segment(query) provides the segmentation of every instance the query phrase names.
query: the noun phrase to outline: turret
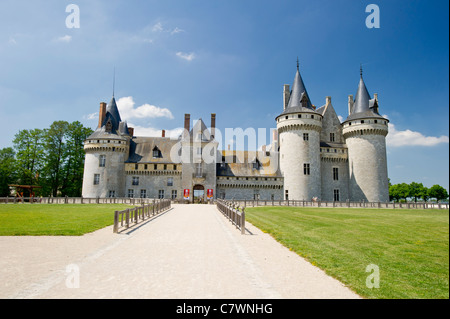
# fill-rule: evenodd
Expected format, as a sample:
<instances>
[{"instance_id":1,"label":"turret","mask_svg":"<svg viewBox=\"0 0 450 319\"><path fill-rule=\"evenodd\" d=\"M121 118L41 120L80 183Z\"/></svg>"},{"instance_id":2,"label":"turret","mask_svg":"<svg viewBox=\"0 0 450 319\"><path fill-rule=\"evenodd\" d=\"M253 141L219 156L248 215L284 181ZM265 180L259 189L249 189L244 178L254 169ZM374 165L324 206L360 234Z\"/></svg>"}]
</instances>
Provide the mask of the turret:
<instances>
[{"instance_id":1,"label":"turret","mask_svg":"<svg viewBox=\"0 0 450 319\"><path fill-rule=\"evenodd\" d=\"M128 159L132 128L128 128L127 123L122 121L120 116L114 96L108 106L103 101L100 105L99 120L99 125L93 134L86 139L84 149L86 154L84 171L82 196L87 198L102 197L125 197L124 185L125 177L125 161Z\"/></svg>"},{"instance_id":2,"label":"turret","mask_svg":"<svg viewBox=\"0 0 450 319\"><path fill-rule=\"evenodd\" d=\"M297 69L291 92L286 92L287 85L284 86L283 100L284 100L283 111L280 115L276 117L280 155L280 170L284 176L284 199L305 200L310 200L314 197L320 197L321 193L320 145L320 133L322 126L322 115L316 112L311 102L300 74L298 62L297 63Z\"/></svg>"},{"instance_id":3,"label":"turret","mask_svg":"<svg viewBox=\"0 0 450 319\"><path fill-rule=\"evenodd\" d=\"M349 115L343 123L343 135L348 148L349 170L349 187L350 199L354 201L385 202L389 200L388 180L386 146L386 137L388 133L388 120L380 115L378 109L378 99L377 94L372 100L363 79L361 69L361 75L357 93L354 100L351 95L349 98Z\"/></svg>"}]
</instances>

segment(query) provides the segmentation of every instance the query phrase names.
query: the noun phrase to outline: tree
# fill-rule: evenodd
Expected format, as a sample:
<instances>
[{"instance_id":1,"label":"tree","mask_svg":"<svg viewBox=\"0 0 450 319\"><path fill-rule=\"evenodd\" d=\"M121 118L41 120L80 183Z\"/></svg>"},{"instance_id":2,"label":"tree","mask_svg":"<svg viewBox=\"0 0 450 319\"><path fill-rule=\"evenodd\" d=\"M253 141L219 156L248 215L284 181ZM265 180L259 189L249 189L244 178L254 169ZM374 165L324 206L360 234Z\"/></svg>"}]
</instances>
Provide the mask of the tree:
<instances>
[{"instance_id":1,"label":"tree","mask_svg":"<svg viewBox=\"0 0 450 319\"><path fill-rule=\"evenodd\" d=\"M389 189L389 195L391 199L399 201L401 199L405 199L405 201L407 197L410 197L410 190L409 185L405 183L400 183L402 184L398 184L392 185Z\"/></svg>"},{"instance_id":2,"label":"tree","mask_svg":"<svg viewBox=\"0 0 450 319\"><path fill-rule=\"evenodd\" d=\"M61 194L64 196L76 197L81 196L84 167L85 152L84 151L84 142L88 136L89 136L93 133L92 129L84 127L80 122L76 121L69 124L67 130L65 137L66 137L66 143L65 164L63 168L63 177L61 189Z\"/></svg>"},{"instance_id":3,"label":"tree","mask_svg":"<svg viewBox=\"0 0 450 319\"><path fill-rule=\"evenodd\" d=\"M417 202L417 199L422 197L424 194L424 187L422 183L413 182L409 184L409 197L413 197L415 202Z\"/></svg>"},{"instance_id":4,"label":"tree","mask_svg":"<svg viewBox=\"0 0 450 319\"><path fill-rule=\"evenodd\" d=\"M20 184L27 185L33 185L38 184L39 175L44 165L44 131L40 129L35 129L33 130L22 130L17 133L13 141L14 149L16 150L17 180ZM23 195L29 195L28 193Z\"/></svg>"},{"instance_id":5,"label":"tree","mask_svg":"<svg viewBox=\"0 0 450 319\"><path fill-rule=\"evenodd\" d=\"M449 195L446 189L439 185L433 185L429 190L429 196L436 199L439 203L440 200L448 199Z\"/></svg>"},{"instance_id":6,"label":"tree","mask_svg":"<svg viewBox=\"0 0 450 319\"><path fill-rule=\"evenodd\" d=\"M0 197L10 196L10 190L8 185L16 182L17 175L16 168L15 158L15 154L14 150L11 147L0 149Z\"/></svg>"},{"instance_id":7,"label":"tree","mask_svg":"<svg viewBox=\"0 0 450 319\"><path fill-rule=\"evenodd\" d=\"M51 194L56 197L61 186L62 176L66 150L65 137L69 124L65 121L56 121L51 124L49 129L45 130L44 134L45 146L45 165L43 170L45 179L44 186L44 192Z\"/></svg>"}]
</instances>

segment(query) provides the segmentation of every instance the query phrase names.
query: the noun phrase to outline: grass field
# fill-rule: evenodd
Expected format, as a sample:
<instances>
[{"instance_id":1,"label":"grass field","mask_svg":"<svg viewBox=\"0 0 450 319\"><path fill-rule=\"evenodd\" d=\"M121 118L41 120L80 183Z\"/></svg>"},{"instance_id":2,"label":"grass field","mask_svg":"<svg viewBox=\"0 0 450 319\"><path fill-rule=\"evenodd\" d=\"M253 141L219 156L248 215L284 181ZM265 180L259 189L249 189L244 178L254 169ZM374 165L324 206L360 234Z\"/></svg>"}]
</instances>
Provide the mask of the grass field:
<instances>
[{"instance_id":1,"label":"grass field","mask_svg":"<svg viewBox=\"0 0 450 319\"><path fill-rule=\"evenodd\" d=\"M264 207L246 209L246 220L271 235L284 245L345 284L363 297L396 299L403 298L449 298L449 210L394 210L372 209ZM369 289L366 285L366 278L374 272L366 272L366 267L371 264L378 265L380 276L380 288Z\"/></svg>"},{"instance_id":2,"label":"grass field","mask_svg":"<svg viewBox=\"0 0 450 319\"><path fill-rule=\"evenodd\" d=\"M127 205L107 205L97 204L89 205L65 204L59 205L19 204L15 205L9 204L7 205L0 205L0 236L78 236L89 233L113 224L114 220L114 211L129 208L131 207Z\"/></svg>"}]
</instances>

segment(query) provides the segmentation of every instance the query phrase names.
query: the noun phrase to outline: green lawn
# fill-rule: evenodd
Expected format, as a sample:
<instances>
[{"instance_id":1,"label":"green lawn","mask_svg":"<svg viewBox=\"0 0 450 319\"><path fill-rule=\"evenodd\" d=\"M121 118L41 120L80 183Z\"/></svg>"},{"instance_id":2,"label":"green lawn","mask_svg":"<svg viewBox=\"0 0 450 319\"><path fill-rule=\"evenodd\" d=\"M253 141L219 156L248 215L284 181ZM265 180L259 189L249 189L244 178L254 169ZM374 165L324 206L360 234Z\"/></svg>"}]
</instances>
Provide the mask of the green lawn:
<instances>
[{"instance_id":1,"label":"green lawn","mask_svg":"<svg viewBox=\"0 0 450 319\"><path fill-rule=\"evenodd\" d=\"M327 272L328 274L344 283L360 295L367 298L449 298L449 210L398 210L376 209L316 208L271 207L246 208L246 220L271 235L282 244ZM366 285L366 278L372 273L365 270L369 264L378 265L380 272L380 288L369 289Z\"/></svg>"},{"instance_id":2,"label":"green lawn","mask_svg":"<svg viewBox=\"0 0 450 319\"><path fill-rule=\"evenodd\" d=\"M129 208L131 206L125 205L79 204L57 204L53 205L47 204L9 204L7 205L0 205L0 236L78 236L89 233L113 224L114 220L114 211Z\"/></svg>"}]
</instances>

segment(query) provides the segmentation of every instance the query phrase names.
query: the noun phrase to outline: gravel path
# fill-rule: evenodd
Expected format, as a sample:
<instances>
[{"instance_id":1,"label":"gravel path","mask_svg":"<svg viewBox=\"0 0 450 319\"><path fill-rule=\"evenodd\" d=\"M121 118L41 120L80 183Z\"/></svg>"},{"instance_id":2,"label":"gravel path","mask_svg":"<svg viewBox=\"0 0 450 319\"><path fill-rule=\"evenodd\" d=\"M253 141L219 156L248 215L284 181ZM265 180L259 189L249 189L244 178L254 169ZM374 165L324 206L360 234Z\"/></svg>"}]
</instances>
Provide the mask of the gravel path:
<instances>
[{"instance_id":1,"label":"gravel path","mask_svg":"<svg viewBox=\"0 0 450 319\"><path fill-rule=\"evenodd\" d=\"M155 298L218 299L241 298L245 299L308 298L361 298L338 281L330 277L249 223L246 223L247 235L243 235L212 205L173 205L172 209L138 225L126 233L113 234L112 226L81 237L0 237L0 298Z\"/></svg>"}]
</instances>

